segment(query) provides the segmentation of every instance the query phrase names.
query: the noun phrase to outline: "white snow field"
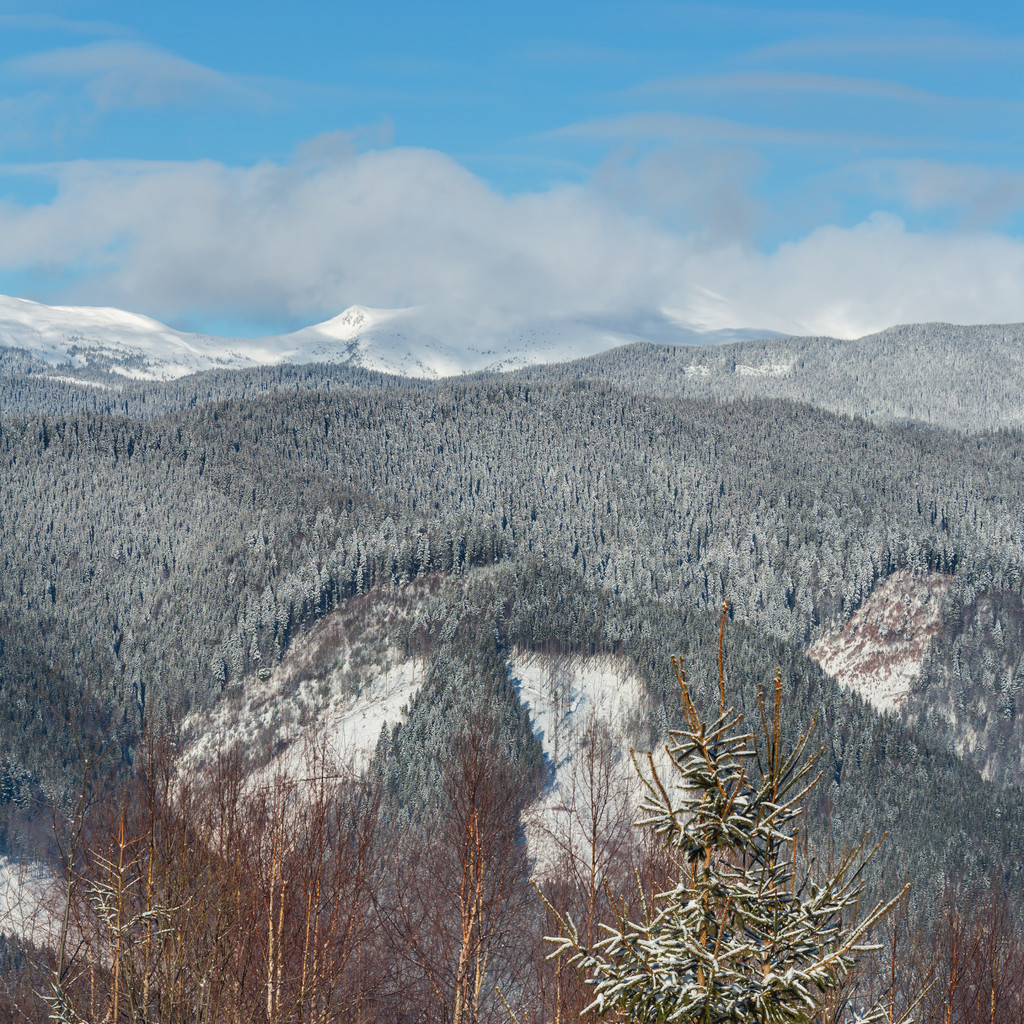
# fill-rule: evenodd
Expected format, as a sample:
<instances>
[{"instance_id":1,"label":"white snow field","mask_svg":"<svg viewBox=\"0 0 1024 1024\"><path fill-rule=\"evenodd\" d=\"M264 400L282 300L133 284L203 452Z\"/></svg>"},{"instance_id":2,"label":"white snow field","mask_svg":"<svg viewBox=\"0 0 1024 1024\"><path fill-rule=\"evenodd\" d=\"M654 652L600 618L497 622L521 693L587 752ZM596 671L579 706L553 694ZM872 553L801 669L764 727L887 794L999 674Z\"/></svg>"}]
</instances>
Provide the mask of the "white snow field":
<instances>
[{"instance_id":1,"label":"white snow field","mask_svg":"<svg viewBox=\"0 0 1024 1024\"><path fill-rule=\"evenodd\" d=\"M404 718L407 706L419 690L424 676L424 665L408 659L383 669L353 697L336 696L318 714L319 729L307 729L292 735L287 746L256 774L260 779L268 782L277 776L287 779L298 779L309 776L313 759L322 759L329 768L351 771L355 777L366 769L375 752L382 728L389 728Z\"/></svg>"},{"instance_id":2,"label":"white snow field","mask_svg":"<svg viewBox=\"0 0 1024 1024\"><path fill-rule=\"evenodd\" d=\"M372 756L383 725L394 725L423 683L424 664L398 650L393 639L426 602L425 588L413 586L401 594L380 593L351 601L323 616L311 629L294 640L278 664L255 673L238 682L211 710L192 715L181 725L184 742L183 770L211 763L219 752L241 751L253 770L276 765L289 771L298 769L298 752L313 737L337 765L361 772Z\"/></svg>"},{"instance_id":3,"label":"white snow field","mask_svg":"<svg viewBox=\"0 0 1024 1024\"><path fill-rule=\"evenodd\" d=\"M346 364L408 377L435 378L485 370L509 370L525 366L576 359L640 340L673 340L679 343L713 343L758 334L754 332L702 332L659 323L651 336L642 326L567 318L538 320L511 330L433 327L421 308L375 309L355 304L332 319L290 333L257 338L228 338L178 331L150 317L105 307L50 306L24 299L0 296L0 345L25 350L61 372L57 379L87 384L66 372L69 367L82 369L90 365L134 379L170 380L204 370L322 362Z\"/></svg>"},{"instance_id":4,"label":"white snow field","mask_svg":"<svg viewBox=\"0 0 1024 1024\"><path fill-rule=\"evenodd\" d=\"M643 684L624 659L612 657L556 658L516 653L508 669L518 687L520 698L528 707L535 729L554 774L548 789L527 812L524 822L529 852L534 861L534 872L540 879L550 874L559 856L567 854L585 862L592 858L598 863L612 855L616 844L624 844L630 834L643 788L630 757L630 749L637 746L640 766L646 768ZM660 772L664 766L665 753L655 759Z\"/></svg>"},{"instance_id":5,"label":"white snow field","mask_svg":"<svg viewBox=\"0 0 1024 1024\"><path fill-rule=\"evenodd\" d=\"M240 747L251 756L250 785L272 785L275 779L296 780L310 775L315 758L325 758L334 767L357 775L368 766L383 727L400 722L426 675L424 663L403 657L386 643L386 636L372 627L341 630L329 615L264 678L249 678L235 699L224 700L213 712L191 718L184 727L189 739L182 770L211 763L217 751ZM552 658L515 651L507 668L528 711L552 772L549 786L526 814L526 834L535 872L541 876L567 847L582 856L596 814L605 847L630 833L642 788L630 757L630 747L638 747L642 767L647 767L643 685L623 659L603 657ZM377 622L386 618L386 600L372 610ZM656 760L664 768L664 751Z\"/></svg>"},{"instance_id":6,"label":"white snow field","mask_svg":"<svg viewBox=\"0 0 1024 1024\"><path fill-rule=\"evenodd\" d=\"M0 857L0 934L14 935L37 945L44 945L54 938L56 917L54 910L60 898L58 881L41 865L32 862L24 863Z\"/></svg>"},{"instance_id":7,"label":"white snow field","mask_svg":"<svg viewBox=\"0 0 1024 1024\"><path fill-rule=\"evenodd\" d=\"M335 766L359 773L369 764L383 727L397 723L422 684L425 666L415 659L402 659L392 650L378 663L360 666L359 683L354 686L347 664L351 659L350 651L340 650L337 667L323 678L304 679L295 686L289 682L287 662L277 667L267 680L247 680L241 701L226 700L209 713L188 718L182 730L190 739L182 758L182 769L211 763L218 752L241 748L262 778L279 772L288 777L298 777L306 773L306 759L314 754L309 741L316 745L317 756L326 755Z\"/></svg>"}]
</instances>

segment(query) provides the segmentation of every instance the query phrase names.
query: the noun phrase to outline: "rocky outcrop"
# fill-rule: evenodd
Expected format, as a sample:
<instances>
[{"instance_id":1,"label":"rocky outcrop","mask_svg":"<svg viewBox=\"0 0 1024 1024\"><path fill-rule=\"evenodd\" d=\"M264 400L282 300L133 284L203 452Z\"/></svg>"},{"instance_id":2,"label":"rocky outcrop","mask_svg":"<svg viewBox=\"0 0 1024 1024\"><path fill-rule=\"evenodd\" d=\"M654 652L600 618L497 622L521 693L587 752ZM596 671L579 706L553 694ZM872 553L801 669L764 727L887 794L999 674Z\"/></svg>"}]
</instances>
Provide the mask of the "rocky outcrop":
<instances>
[{"instance_id":1,"label":"rocky outcrop","mask_svg":"<svg viewBox=\"0 0 1024 1024\"><path fill-rule=\"evenodd\" d=\"M842 628L825 634L807 649L808 656L841 684L857 691L881 711L898 711L905 702L921 672L931 643L942 628L942 615L951 584L951 577L939 574L917 575L902 569L876 588L864 604Z\"/></svg>"}]
</instances>

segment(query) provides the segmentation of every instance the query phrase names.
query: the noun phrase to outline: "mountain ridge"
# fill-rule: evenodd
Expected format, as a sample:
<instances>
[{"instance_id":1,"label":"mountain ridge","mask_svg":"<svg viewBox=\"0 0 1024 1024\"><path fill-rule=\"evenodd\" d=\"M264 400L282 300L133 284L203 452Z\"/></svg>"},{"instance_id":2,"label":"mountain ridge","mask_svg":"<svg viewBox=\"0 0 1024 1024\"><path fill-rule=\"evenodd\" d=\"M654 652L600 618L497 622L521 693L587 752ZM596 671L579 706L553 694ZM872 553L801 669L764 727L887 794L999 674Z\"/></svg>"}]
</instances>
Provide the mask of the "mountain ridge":
<instances>
[{"instance_id":1,"label":"mountain ridge","mask_svg":"<svg viewBox=\"0 0 1024 1024\"><path fill-rule=\"evenodd\" d=\"M752 330L697 331L678 324L667 317L638 319L634 322L603 318L558 318L527 321L514 329L475 330L464 326L453 332L432 323L420 308L378 309L354 304L333 318L288 333L252 338L223 337L177 330L153 318L111 307L51 306L25 299L0 295L0 345L23 350L52 367L92 368L135 380L167 381L207 370L253 368L285 364L326 363L343 364L401 376L430 379L482 371L506 370L591 356L626 343L647 340L670 340L675 344L714 344L772 333Z\"/></svg>"}]
</instances>

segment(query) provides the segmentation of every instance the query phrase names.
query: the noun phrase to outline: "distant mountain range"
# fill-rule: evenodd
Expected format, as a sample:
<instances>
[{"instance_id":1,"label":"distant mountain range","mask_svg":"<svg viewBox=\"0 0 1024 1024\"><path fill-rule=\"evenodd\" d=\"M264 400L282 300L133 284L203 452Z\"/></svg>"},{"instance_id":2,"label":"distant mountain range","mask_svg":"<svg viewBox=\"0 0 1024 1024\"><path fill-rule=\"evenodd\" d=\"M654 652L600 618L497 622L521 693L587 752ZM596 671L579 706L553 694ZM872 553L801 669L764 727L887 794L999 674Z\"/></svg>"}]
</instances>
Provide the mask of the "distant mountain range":
<instances>
[{"instance_id":1,"label":"distant mountain range","mask_svg":"<svg viewBox=\"0 0 1024 1024\"><path fill-rule=\"evenodd\" d=\"M147 316L104 307L49 306L23 299L0 296L0 345L23 350L50 365L98 369L136 379L170 380L201 371L322 362L349 365L404 376L430 379L485 370L505 370L576 359L636 341L678 344L713 344L769 335L763 331L695 331L659 315L622 320L609 318L536 320L511 332L460 332L458 339L431 325L418 308L383 310L354 305L332 319L290 333L257 338L228 338L178 331Z\"/></svg>"},{"instance_id":2,"label":"distant mountain range","mask_svg":"<svg viewBox=\"0 0 1024 1024\"><path fill-rule=\"evenodd\" d=\"M516 331L487 335L466 323L442 329L418 308L385 310L354 306L332 319L291 333L255 338L229 338L178 331L148 317L111 308L50 306L0 295L0 377L21 383L0 388L0 412L22 415L80 409L128 412L129 388L150 415L202 402L287 387L318 388L324 375L383 373L413 382L500 371L534 382L592 381L660 398L782 399L876 422L911 422L968 433L1024 427L1024 324L962 326L940 323L900 325L857 339L782 336L750 331L694 331L661 314L638 314L632 318L538 319Z\"/></svg>"}]
</instances>

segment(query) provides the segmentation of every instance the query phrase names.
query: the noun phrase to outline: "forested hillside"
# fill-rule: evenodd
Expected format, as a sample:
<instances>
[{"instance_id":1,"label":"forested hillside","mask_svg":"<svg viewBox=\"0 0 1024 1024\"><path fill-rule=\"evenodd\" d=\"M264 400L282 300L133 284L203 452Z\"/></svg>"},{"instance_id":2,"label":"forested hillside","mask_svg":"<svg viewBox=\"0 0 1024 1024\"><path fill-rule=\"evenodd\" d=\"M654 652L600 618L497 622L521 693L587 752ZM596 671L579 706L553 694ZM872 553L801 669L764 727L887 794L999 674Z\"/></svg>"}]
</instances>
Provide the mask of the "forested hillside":
<instances>
[{"instance_id":1,"label":"forested hillside","mask_svg":"<svg viewBox=\"0 0 1024 1024\"><path fill-rule=\"evenodd\" d=\"M1017 433L966 438L911 428L882 429L787 403L657 400L600 385L541 386L498 380L409 391L405 387L304 392L228 402L145 421L98 415L7 420L2 427L5 604L11 616L61 627L43 634L51 659L70 646L80 661L119 681L123 707L165 709L210 700L224 680L278 655L303 624L347 596L430 572L461 572L470 566L530 556L571 563L587 583L629 600L652 597L710 610L729 596L743 620L773 635L806 645L818 625L849 614L878 581L900 568L954 572L982 587L1020 587L1022 529L1017 488L1023 450ZM177 651L172 684L163 667L169 650Z\"/></svg>"},{"instance_id":2,"label":"forested hillside","mask_svg":"<svg viewBox=\"0 0 1024 1024\"><path fill-rule=\"evenodd\" d=\"M7 670L27 676L21 687L40 687L40 673L99 680L125 733L213 702L227 683L278 659L291 641L316 618L351 596L432 573L462 575L479 564L544 564L594 595L592 614L603 624L595 639L567 634L566 643L615 643L624 611L652 601L685 613L714 611L725 598L755 634L804 647L822 623L846 619L878 582L900 568L954 573L966 588L1019 592L1022 566L1021 436L1015 433L966 436L904 426L882 427L785 402L655 398L599 383L540 384L499 377L431 386L364 382L203 403L182 411L144 419L92 413L5 419L0 429L2 467L3 583ZM5 714L30 752L41 701L25 701L8 685ZM537 629L549 628L544 601L526 592L522 602L541 600Z\"/></svg>"},{"instance_id":3,"label":"forested hillside","mask_svg":"<svg viewBox=\"0 0 1024 1024\"><path fill-rule=\"evenodd\" d=\"M0 736L0 853L42 844L35 799L66 799L77 783L76 733L102 736L129 777L140 737L191 721L256 687L314 626L370 598L391 625L378 629L380 645L423 663L423 680L402 722L382 734L370 772L383 788L381 821L405 829L442 805L446 753L468 722L484 721L520 793L543 790L548 767L508 667L516 651L614 655L630 664L646 686L648 743L656 747L681 712L669 656L688 655L697 703L708 707L718 609L730 600L726 670L731 700L750 713L758 686L781 667L791 736L816 716L826 780L814 810L814 834L840 848L870 831L892 835L870 871L878 892L909 875L922 880L913 912L928 921L948 884L979 894L997 881L1013 907L1024 906L1024 799L1021 792L1024 536L1024 433L989 430L972 391L967 432L901 421L904 400L878 377L864 382L879 415L856 416L840 374L812 405L782 397L714 392L715 376L686 373L686 367L761 351L749 345L710 353L634 348L568 367L425 384L324 366L203 375L160 386L97 379L92 386L50 380L8 355L0 393ZM875 589L900 570L952 578L943 625L901 716L884 717L822 672L803 653L825 629L843 625ZM320 672L337 669L355 694L366 681L351 660L339 669L325 651ZM932 420L949 418L956 397L953 386L935 397ZM254 761L279 749L268 720ZM88 710L59 718L88 692Z\"/></svg>"},{"instance_id":4,"label":"forested hillside","mask_svg":"<svg viewBox=\"0 0 1024 1024\"><path fill-rule=\"evenodd\" d=\"M734 398L786 398L845 414L886 422L911 421L969 432L1022 426L1024 415L1019 396L1024 373L1024 329L1020 324L975 326L944 324L903 325L850 341L831 338L775 338L711 347L631 345L561 366L556 372L571 379L603 380L653 395ZM551 379L551 368L520 371L528 379Z\"/></svg>"},{"instance_id":5,"label":"forested hillside","mask_svg":"<svg viewBox=\"0 0 1024 1024\"><path fill-rule=\"evenodd\" d=\"M1020 324L971 326L920 324L896 327L855 340L820 337L780 337L711 345L631 344L572 362L521 369L508 376L550 384L558 380L594 380L657 397L784 398L840 413L888 423L910 421L969 433L1024 425L1019 393L1024 376L1024 329ZM44 412L96 411L148 417L218 399L249 397L268 391L290 391L364 383L421 388L425 384L343 365L283 365L272 368L200 373L157 385L113 372L101 361L55 368L19 349L0 346L0 411L26 415Z\"/></svg>"}]
</instances>

